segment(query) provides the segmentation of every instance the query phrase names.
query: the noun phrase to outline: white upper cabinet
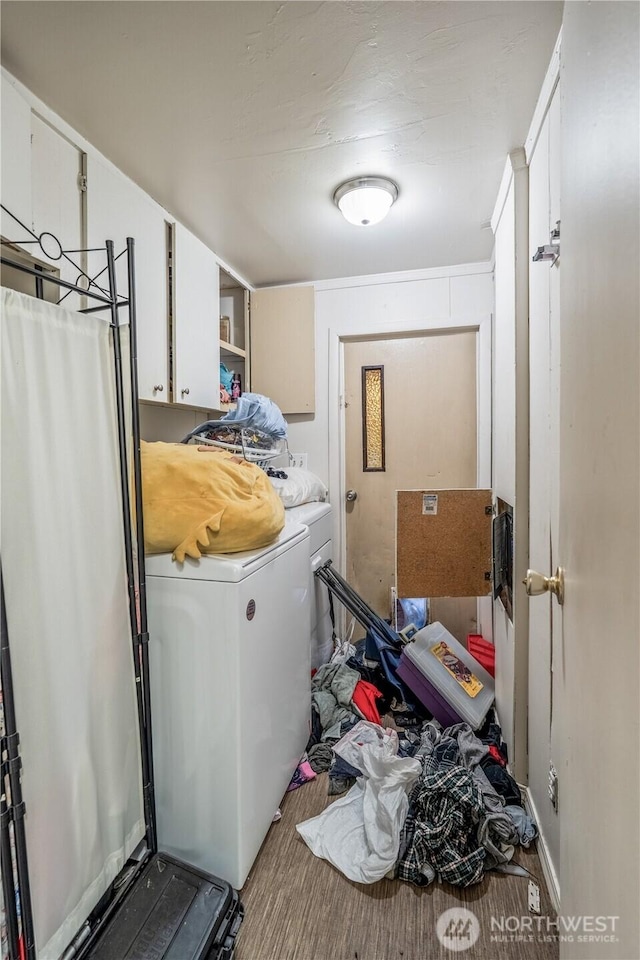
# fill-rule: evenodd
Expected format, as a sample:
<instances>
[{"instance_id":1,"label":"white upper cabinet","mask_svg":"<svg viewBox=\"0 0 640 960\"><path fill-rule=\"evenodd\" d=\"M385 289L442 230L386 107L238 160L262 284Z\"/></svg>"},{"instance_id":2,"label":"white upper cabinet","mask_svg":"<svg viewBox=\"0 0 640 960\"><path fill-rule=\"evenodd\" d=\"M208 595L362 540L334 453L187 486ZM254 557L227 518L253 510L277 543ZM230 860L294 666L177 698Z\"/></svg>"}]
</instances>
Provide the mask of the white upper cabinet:
<instances>
[{"instance_id":1,"label":"white upper cabinet","mask_svg":"<svg viewBox=\"0 0 640 960\"><path fill-rule=\"evenodd\" d=\"M219 369L220 355L219 332L219 269L216 257L200 240L180 224L176 222L174 236L174 258L173 273L174 313L173 398L176 403L211 409L219 409Z\"/></svg>"},{"instance_id":2,"label":"white upper cabinet","mask_svg":"<svg viewBox=\"0 0 640 960\"><path fill-rule=\"evenodd\" d=\"M134 238L135 281L139 393L140 399L169 401L167 318L167 216L164 210L131 181L103 161L87 155L87 247L103 246L107 239L114 241L116 255L125 248L127 236ZM123 256L117 265L117 282L119 293L127 294L126 260ZM92 276L104 267L104 256L89 254L89 272Z\"/></svg>"},{"instance_id":3,"label":"white upper cabinet","mask_svg":"<svg viewBox=\"0 0 640 960\"><path fill-rule=\"evenodd\" d=\"M249 290L234 277L221 267L219 272L220 294L220 363L225 365L229 373L233 374L231 393L231 402L235 402L241 393L250 391L251 385L250 357L249 342ZM219 406L222 411L228 410L232 404L220 402Z\"/></svg>"},{"instance_id":4,"label":"white upper cabinet","mask_svg":"<svg viewBox=\"0 0 640 960\"><path fill-rule=\"evenodd\" d=\"M6 77L2 76L1 85L1 140L2 144L1 187L2 204L23 223L30 229L32 225L31 165L31 107L20 95ZM2 236L9 240L24 238L25 234L13 220L2 211L1 228ZM28 246L24 248L33 253L33 248Z\"/></svg>"},{"instance_id":5,"label":"white upper cabinet","mask_svg":"<svg viewBox=\"0 0 640 960\"><path fill-rule=\"evenodd\" d=\"M43 235L44 253L35 242L23 244L24 250L42 263L55 268L63 280L78 283L83 272L108 289L104 241L113 240L116 257L125 250L128 236L134 239L135 287L139 399L195 407L204 411L220 410L219 377L220 351L220 265L215 254L134 183L63 123L56 129L56 116L19 91L5 72L1 78L1 202L32 232ZM225 349L247 388L249 374L248 345L245 337L246 323L245 290L230 276L226 278L242 301ZM1 227L3 237L19 243L30 236L3 211ZM116 288L122 300L129 295L126 256L116 261ZM50 286L51 296L73 309L85 307L84 298ZM60 254L66 250L72 263Z\"/></svg>"},{"instance_id":6,"label":"white upper cabinet","mask_svg":"<svg viewBox=\"0 0 640 960\"><path fill-rule=\"evenodd\" d=\"M86 269L84 258L76 252L84 246L83 217L83 198L80 179L82 171L83 152L36 115L32 113L31 126L31 141L32 211L33 229L36 234L53 234L64 251L73 251L62 257L60 247L52 239L42 238L43 250L33 247L33 255L57 268L62 279L74 283L78 282L79 268ZM65 306L72 308L79 306L78 296L70 293L65 300ZM65 291L60 289L60 296L64 296ZM47 257L45 251L53 254Z\"/></svg>"},{"instance_id":7,"label":"white upper cabinet","mask_svg":"<svg viewBox=\"0 0 640 960\"><path fill-rule=\"evenodd\" d=\"M315 411L315 292L313 286L291 286L259 289L251 293L251 386L254 391L270 396L285 414L309 414Z\"/></svg>"}]
</instances>

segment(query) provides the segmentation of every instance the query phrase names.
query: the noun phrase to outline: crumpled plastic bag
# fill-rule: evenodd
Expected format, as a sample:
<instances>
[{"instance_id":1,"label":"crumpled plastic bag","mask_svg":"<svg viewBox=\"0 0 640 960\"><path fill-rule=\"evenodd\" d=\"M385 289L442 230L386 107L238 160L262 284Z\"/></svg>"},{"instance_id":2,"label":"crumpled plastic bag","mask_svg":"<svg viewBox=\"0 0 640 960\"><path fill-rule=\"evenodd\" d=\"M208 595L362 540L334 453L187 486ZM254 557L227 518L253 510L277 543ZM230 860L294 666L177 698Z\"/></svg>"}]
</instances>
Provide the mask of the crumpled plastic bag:
<instances>
[{"instance_id":1,"label":"crumpled plastic bag","mask_svg":"<svg viewBox=\"0 0 640 960\"><path fill-rule=\"evenodd\" d=\"M273 400L263 395L249 392L244 394L238 399L236 409L227 413L220 421L226 423L231 422L239 426L243 425L249 427L261 430L273 437L283 439L287 437L287 424L280 409Z\"/></svg>"},{"instance_id":2,"label":"crumpled plastic bag","mask_svg":"<svg viewBox=\"0 0 640 960\"><path fill-rule=\"evenodd\" d=\"M363 883L373 883L383 878L394 866L398 857L401 831L408 811L408 793L422 770L419 760L398 757L398 738L396 732L362 720L334 746L334 751L363 773L344 797L334 802L318 816L298 824L296 828L315 856L328 860L350 880Z\"/></svg>"},{"instance_id":3,"label":"crumpled plastic bag","mask_svg":"<svg viewBox=\"0 0 640 960\"><path fill-rule=\"evenodd\" d=\"M361 720L348 730L343 736L333 747L335 753L354 767L360 769L359 764L362 754L362 749L367 743L378 747L379 751L388 750L393 755L397 754L399 743L397 732L389 728L384 729L378 724L365 720Z\"/></svg>"}]
</instances>

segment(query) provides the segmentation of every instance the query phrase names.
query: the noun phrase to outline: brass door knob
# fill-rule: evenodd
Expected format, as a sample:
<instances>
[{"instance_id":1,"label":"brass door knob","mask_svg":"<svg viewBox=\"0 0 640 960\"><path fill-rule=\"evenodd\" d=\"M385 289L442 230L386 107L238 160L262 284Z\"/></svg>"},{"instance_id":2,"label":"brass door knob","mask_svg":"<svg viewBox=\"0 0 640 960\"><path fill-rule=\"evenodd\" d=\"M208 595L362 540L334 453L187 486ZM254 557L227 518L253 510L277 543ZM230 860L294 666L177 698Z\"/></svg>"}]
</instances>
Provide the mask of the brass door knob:
<instances>
[{"instance_id":1,"label":"brass door knob","mask_svg":"<svg viewBox=\"0 0 640 960\"><path fill-rule=\"evenodd\" d=\"M548 592L555 594L559 604L562 605L564 601L564 572L562 567L558 567L554 577L547 577L531 569L527 569L527 574L522 582L525 586L527 595L531 597L539 596Z\"/></svg>"}]
</instances>

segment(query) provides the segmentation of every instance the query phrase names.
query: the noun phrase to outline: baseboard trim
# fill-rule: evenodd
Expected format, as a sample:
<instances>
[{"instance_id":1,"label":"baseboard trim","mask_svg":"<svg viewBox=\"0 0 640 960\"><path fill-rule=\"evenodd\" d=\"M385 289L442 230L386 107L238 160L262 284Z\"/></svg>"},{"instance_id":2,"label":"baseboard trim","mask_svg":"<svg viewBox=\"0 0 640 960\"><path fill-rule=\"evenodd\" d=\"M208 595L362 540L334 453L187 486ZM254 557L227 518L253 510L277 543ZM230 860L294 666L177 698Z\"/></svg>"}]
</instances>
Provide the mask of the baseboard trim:
<instances>
[{"instance_id":1,"label":"baseboard trim","mask_svg":"<svg viewBox=\"0 0 640 960\"><path fill-rule=\"evenodd\" d=\"M539 835L536 841L543 872L550 898L554 908L559 915L560 912L560 889L559 880L549 854L548 846L540 829L540 823L530 791L527 787L521 787L524 798L525 809L538 826Z\"/></svg>"}]
</instances>

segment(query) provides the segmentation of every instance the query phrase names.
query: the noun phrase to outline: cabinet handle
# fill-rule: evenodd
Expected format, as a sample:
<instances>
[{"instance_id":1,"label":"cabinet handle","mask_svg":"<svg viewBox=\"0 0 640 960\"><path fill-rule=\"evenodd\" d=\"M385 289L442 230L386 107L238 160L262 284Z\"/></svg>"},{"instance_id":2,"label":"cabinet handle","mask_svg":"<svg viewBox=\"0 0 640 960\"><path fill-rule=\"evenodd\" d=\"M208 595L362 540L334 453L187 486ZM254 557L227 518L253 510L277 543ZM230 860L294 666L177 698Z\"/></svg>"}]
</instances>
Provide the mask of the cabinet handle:
<instances>
[{"instance_id":1,"label":"cabinet handle","mask_svg":"<svg viewBox=\"0 0 640 960\"><path fill-rule=\"evenodd\" d=\"M163 384L156 384L158 385L154 385L153 390L155 392L163 392L164 386L163 388Z\"/></svg>"},{"instance_id":2,"label":"cabinet handle","mask_svg":"<svg viewBox=\"0 0 640 960\"><path fill-rule=\"evenodd\" d=\"M184 388L181 391L182 396L186 396L189 395L190 391L188 387Z\"/></svg>"}]
</instances>

